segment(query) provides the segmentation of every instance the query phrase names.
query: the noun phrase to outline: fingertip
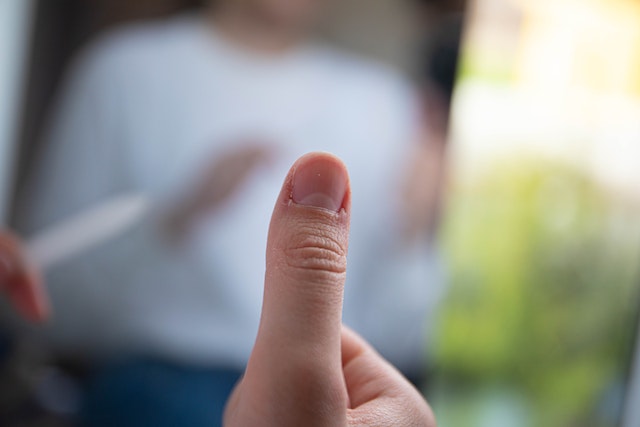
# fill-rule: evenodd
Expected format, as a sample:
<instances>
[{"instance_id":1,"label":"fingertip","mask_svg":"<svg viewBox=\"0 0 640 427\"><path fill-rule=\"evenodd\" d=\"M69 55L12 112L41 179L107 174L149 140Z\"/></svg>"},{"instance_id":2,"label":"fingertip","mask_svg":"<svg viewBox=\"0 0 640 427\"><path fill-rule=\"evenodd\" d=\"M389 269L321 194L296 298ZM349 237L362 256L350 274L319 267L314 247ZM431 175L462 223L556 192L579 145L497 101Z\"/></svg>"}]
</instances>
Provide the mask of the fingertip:
<instances>
[{"instance_id":1,"label":"fingertip","mask_svg":"<svg viewBox=\"0 0 640 427\"><path fill-rule=\"evenodd\" d=\"M339 158L332 154L323 152L315 152L304 155L294 163L285 182L287 202L291 202L303 207L317 208L335 212L346 211L350 210L351 195L349 174L345 165Z\"/></svg>"}]
</instances>

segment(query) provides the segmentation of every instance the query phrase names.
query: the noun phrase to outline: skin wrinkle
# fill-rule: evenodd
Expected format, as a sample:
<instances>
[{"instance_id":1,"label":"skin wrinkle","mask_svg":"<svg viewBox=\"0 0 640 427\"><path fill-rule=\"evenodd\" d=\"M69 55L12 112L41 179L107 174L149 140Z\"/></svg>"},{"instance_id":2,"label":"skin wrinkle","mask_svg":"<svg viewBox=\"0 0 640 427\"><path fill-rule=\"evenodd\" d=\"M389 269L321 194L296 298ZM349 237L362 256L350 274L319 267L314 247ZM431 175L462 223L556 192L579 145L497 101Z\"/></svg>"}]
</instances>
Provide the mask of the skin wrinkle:
<instances>
[{"instance_id":1,"label":"skin wrinkle","mask_svg":"<svg viewBox=\"0 0 640 427\"><path fill-rule=\"evenodd\" d=\"M292 225L299 231L293 236L295 240L287 246L292 249L316 246L330 250L341 256L346 256L346 248L342 242L344 241L344 234L336 231L333 224L306 224L307 221Z\"/></svg>"},{"instance_id":2,"label":"skin wrinkle","mask_svg":"<svg viewBox=\"0 0 640 427\"><path fill-rule=\"evenodd\" d=\"M305 312L314 312L314 308L324 309L329 306L338 302L342 302L343 294L342 289L337 286L308 286L305 292L305 304L309 304L304 309ZM330 285L334 284L334 280L345 280L346 273L338 274L325 272L316 270L298 269L292 272L290 266L286 265L283 267L274 267L274 271L278 271L279 278L290 278L302 284L307 283L305 279L309 279L313 280L315 284L324 283ZM289 290L278 286L272 286L271 291L281 299L287 296ZM295 307L303 308L301 304L295 304L297 305L288 309L295 309ZM333 298L340 299L337 301Z\"/></svg>"},{"instance_id":3,"label":"skin wrinkle","mask_svg":"<svg viewBox=\"0 0 640 427\"><path fill-rule=\"evenodd\" d=\"M298 314L323 313L333 304L342 302L343 290L339 287L329 285L336 283L343 283L346 277L347 259L348 215L346 211L334 212L324 209L316 209L291 203L275 207L285 211L278 222L273 225L273 230L277 230L274 235L273 246L267 261L270 267L299 283L327 284L327 286L310 286L305 293L306 304L288 308ZM303 305L305 313L301 313Z\"/></svg>"},{"instance_id":4,"label":"skin wrinkle","mask_svg":"<svg viewBox=\"0 0 640 427\"><path fill-rule=\"evenodd\" d=\"M294 217L286 226L281 228L285 233L278 233L276 245L284 249L281 255L287 266L297 269L307 270L317 270L321 272L333 273L342 275L346 273L347 263L347 253L348 249L345 244L346 239L343 219L340 213L334 213L321 209L314 209L313 215L308 212L294 212L301 209L306 210L311 208L296 206L287 207L294 210L293 215L304 215L303 219ZM289 233L290 230L296 230L296 233Z\"/></svg>"},{"instance_id":5,"label":"skin wrinkle","mask_svg":"<svg viewBox=\"0 0 640 427\"><path fill-rule=\"evenodd\" d=\"M288 267L305 270L305 271L314 270L327 273L332 273L338 275L342 275L346 273L346 257L335 252L334 250L317 246L309 246L304 247L285 249L285 256Z\"/></svg>"}]
</instances>

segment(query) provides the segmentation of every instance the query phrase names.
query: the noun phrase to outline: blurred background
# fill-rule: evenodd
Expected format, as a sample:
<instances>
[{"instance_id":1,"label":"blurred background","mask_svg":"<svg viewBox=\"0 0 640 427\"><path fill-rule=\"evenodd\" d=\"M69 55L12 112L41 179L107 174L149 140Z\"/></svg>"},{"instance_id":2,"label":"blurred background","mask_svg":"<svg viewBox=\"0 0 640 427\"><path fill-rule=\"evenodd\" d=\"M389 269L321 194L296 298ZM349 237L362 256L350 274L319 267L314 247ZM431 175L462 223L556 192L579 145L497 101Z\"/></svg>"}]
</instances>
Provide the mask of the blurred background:
<instances>
[{"instance_id":1,"label":"blurred background","mask_svg":"<svg viewBox=\"0 0 640 427\"><path fill-rule=\"evenodd\" d=\"M625 394L628 363L635 335L638 295L640 180L640 3L633 1L538 1L479 0L469 7L453 113L449 202L442 238L450 264L449 294L443 306L433 351L437 354L439 378L432 397L442 426L616 426Z\"/></svg>"},{"instance_id":2,"label":"blurred background","mask_svg":"<svg viewBox=\"0 0 640 427\"><path fill-rule=\"evenodd\" d=\"M347 321L374 325L365 335L426 394L441 427L601 427L638 425L629 381L637 334L640 274L640 2L633 0L346 0L329 3L311 37L364 60L359 69L377 67L407 83L413 103L409 109L397 94L375 99L357 114L344 116L364 123L398 115L397 123L418 122L420 136L415 148L375 148L357 126L336 134L341 142L353 140L353 154L339 146L327 148L344 157L357 180L359 163L374 165L368 169L385 171L379 158L396 158L389 153L416 153L397 169L410 171L403 179L411 183L398 205L410 211L398 234L409 235L409 250L398 249L390 236L377 237L375 230L389 226L389 218L371 219L370 228L355 229L356 247L389 247L389 252L365 252L352 264L363 271L391 260L381 273L381 287L397 280L401 296L384 305L390 294L372 290L345 296L354 305ZM22 229L25 194L33 193L29 177L47 151L49 118L69 83L62 84L75 58L106 33L143 22L169 22L176 17L200 12L211 5L200 0L83 0L0 0L0 215L7 227ZM166 366L115 368L93 354L64 351L6 314L0 344L0 425L14 426L104 425L86 416L87 403L97 415L115 408L94 403L115 390L125 390L129 399L136 399L141 388L121 378L166 378ZM339 73L365 77L371 86L358 87L362 92L389 93L387 79L349 69ZM92 334L109 341L109 330L96 328ZM53 274L53 282L73 276ZM409 134L388 131L391 139ZM382 308L372 314L360 307ZM345 78L344 88L357 85ZM211 375L195 370L188 375ZM166 387L150 380L151 387ZM171 378L185 375L170 371Z\"/></svg>"}]
</instances>

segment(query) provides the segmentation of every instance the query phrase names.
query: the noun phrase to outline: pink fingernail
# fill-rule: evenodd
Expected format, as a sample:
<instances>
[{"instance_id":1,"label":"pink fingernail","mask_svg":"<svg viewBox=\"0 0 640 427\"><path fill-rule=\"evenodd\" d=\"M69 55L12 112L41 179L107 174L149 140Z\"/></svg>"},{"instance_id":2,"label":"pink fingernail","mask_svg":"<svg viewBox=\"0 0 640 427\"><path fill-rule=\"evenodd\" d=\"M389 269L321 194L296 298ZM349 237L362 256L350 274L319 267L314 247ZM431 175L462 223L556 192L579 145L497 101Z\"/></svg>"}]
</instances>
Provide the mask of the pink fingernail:
<instances>
[{"instance_id":1,"label":"pink fingernail","mask_svg":"<svg viewBox=\"0 0 640 427\"><path fill-rule=\"evenodd\" d=\"M346 193L348 184L348 178L344 167L333 156L318 154L306 160L302 160L295 171L293 179L292 198L294 202L300 205L321 208L337 212L342 208Z\"/></svg>"}]
</instances>

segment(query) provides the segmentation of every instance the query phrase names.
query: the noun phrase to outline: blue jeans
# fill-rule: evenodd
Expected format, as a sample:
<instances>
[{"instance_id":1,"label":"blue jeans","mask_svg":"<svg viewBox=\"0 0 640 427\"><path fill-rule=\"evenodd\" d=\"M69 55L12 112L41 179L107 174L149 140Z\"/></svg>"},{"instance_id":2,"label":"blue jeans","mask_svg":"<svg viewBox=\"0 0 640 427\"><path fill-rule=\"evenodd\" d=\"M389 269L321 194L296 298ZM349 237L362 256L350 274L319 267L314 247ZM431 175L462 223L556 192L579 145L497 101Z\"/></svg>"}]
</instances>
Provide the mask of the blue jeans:
<instances>
[{"instance_id":1,"label":"blue jeans","mask_svg":"<svg viewBox=\"0 0 640 427\"><path fill-rule=\"evenodd\" d=\"M229 396L242 373L235 370L198 368L181 366L158 361L138 360L108 366L100 371L89 383L80 414L80 426L87 427L211 427L221 426L224 407Z\"/></svg>"}]
</instances>

